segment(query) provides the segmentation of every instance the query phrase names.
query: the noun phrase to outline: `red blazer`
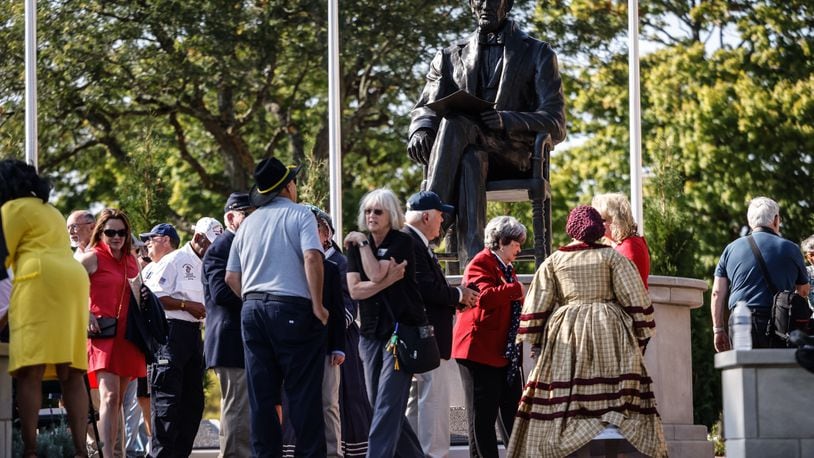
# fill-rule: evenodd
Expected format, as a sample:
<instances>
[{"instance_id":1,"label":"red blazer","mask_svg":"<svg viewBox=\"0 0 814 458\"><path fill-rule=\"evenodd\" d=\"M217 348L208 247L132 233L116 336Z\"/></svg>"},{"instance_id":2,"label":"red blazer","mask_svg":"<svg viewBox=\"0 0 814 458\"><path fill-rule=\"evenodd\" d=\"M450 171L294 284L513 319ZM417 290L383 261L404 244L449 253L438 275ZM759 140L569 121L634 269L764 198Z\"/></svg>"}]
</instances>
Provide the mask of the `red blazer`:
<instances>
[{"instance_id":1,"label":"red blazer","mask_svg":"<svg viewBox=\"0 0 814 458\"><path fill-rule=\"evenodd\" d=\"M453 332L452 358L464 359L495 367L505 367L509 361L504 357L511 318L511 302L515 300L523 300L522 288L515 274L513 283L505 283L503 274L499 262L489 249L485 249L476 255L466 267L462 281L464 285L475 284L480 291L479 299L475 307L458 312Z\"/></svg>"}]
</instances>

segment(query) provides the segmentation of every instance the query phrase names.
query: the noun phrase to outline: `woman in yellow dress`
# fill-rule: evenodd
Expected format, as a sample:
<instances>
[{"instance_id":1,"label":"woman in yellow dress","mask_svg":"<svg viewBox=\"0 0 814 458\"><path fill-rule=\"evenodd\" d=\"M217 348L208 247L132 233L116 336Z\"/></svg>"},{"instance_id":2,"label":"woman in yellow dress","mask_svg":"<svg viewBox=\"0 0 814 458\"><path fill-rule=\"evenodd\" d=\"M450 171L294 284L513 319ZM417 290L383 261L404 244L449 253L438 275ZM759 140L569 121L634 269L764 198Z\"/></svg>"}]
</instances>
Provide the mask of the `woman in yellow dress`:
<instances>
[{"instance_id":1,"label":"woman in yellow dress","mask_svg":"<svg viewBox=\"0 0 814 458\"><path fill-rule=\"evenodd\" d=\"M645 369L643 355L646 344L655 331L652 306L641 279L632 262L610 247L595 243L605 233L602 219L595 208L580 205L570 212L565 231L575 240L570 244L560 248L543 263L535 275L524 303L517 337L532 344L532 356L539 355L522 395L507 453L508 457L564 457L578 451L606 427L614 426L641 454L663 458L667 453L651 380Z\"/></svg>"},{"instance_id":2,"label":"woman in yellow dress","mask_svg":"<svg viewBox=\"0 0 814 458\"><path fill-rule=\"evenodd\" d=\"M11 267L14 277L8 316L10 335L9 373L17 379L17 397L24 447L23 457L36 456L36 431L39 410L42 404L41 381L56 378L60 381L65 406L77 456L87 456L85 440L87 428L88 401L83 377L87 367L86 342L87 338L89 283L87 272L72 256L65 220L56 208L47 203L50 190L48 181L38 176L34 168L16 160L1 160L0 167L0 255L5 267Z\"/></svg>"}]
</instances>

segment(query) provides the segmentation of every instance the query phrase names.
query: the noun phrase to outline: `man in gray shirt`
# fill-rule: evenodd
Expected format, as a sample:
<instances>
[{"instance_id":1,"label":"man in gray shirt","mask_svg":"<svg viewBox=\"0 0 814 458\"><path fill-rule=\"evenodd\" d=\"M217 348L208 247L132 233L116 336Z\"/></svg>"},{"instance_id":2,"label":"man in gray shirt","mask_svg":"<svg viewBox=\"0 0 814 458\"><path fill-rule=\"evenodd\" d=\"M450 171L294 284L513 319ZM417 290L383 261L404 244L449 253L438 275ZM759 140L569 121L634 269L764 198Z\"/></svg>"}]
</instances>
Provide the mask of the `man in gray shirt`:
<instances>
[{"instance_id":1,"label":"man in gray shirt","mask_svg":"<svg viewBox=\"0 0 814 458\"><path fill-rule=\"evenodd\" d=\"M232 290L244 300L241 319L249 394L252 452L254 456L282 456L282 435L280 421L269 421L269 416L281 402L281 390L283 386L290 405L290 419L297 436L296 448L298 456L325 457L326 451L321 395L328 313L322 303L323 271L323 251L314 217L306 207L296 204L297 196L296 177L300 167L285 167L276 157L260 161L254 172L255 184L250 193L251 204L258 208L241 225L235 237L227 263L225 280Z\"/></svg>"}]
</instances>

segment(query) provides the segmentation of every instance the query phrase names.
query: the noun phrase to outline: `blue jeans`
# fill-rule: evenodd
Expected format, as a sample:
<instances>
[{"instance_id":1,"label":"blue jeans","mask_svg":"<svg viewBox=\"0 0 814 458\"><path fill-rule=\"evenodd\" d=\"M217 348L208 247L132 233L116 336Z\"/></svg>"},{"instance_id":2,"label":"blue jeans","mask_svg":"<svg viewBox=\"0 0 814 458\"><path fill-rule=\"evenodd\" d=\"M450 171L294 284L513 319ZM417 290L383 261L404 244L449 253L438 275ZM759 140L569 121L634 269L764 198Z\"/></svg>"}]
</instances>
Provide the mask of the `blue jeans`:
<instances>
[{"instance_id":1,"label":"blue jeans","mask_svg":"<svg viewBox=\"0 0 814 458\"><path fill-rule=\"evenodd\" d=\"M241 318L249 396L252 454L256 457L282 457L282 434L280 422L276 417L275 406L281 404L281 388L285 388L285 393L291 405L290 420L296 433L296 444L297 456L314 457L326 457L326 446L322 405L322 382L327 332L325 327L312 313L310 301L302 298L282 298L275 296L279 300L259 299L245 299L241 314Z\"/></svg>"},{"instance_id":2,"label":"blue jeans","mask_svg":"<svg viewBox=\"0 0 814 458\"><path fill-rule=\"evenodd\" d=\"M367 456L373 458L398 457L424 457L418 438L406 419L405 414L413 374L403 371L395 371L394 366L395 360L392 353L385 351L387 340L370 339L361 336L359 348L364 367L365 379L370 403L373 409L373 414L368 441L368 449Z\"/></svg>"}]
</instances>

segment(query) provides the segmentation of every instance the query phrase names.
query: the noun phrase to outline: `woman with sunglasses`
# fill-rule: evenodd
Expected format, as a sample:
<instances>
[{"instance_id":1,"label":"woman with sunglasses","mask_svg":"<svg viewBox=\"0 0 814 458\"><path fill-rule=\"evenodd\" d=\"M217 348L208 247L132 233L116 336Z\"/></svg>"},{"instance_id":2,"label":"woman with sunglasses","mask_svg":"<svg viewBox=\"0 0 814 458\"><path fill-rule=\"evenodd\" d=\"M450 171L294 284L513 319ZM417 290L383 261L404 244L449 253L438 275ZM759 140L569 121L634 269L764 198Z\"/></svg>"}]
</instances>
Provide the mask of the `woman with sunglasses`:
<instances>
[{"instance_id":1,"label":"woman with sunglasses","mask_svg":"<svg viewBox=\"0 0 814 458\"><path fill-rule=\"evenodd\" d=\"M370 404L374 410L368 438L368 456L391 457L397 452L403 457L422 457L423 453L417 437L404 416L413 374L397 369L395 356L385 348L394 331L396 322L411 325L420 325L427 322L422 299L415 278L415 262L412 237L400 231L405 221L398 199L389 189L376 189L365 195L360 202L358 224L360 230L367 230L369 235L353 231L345 237L345 244L348 249L348 284L351 297L360 302L361 336L359 346Z\"/></svg>"},{"instance_id":2,"label":"woman with sunglasses","mask_svg":"<svg viewBox=\"0 0 814 458\"><path fill-rule=\"evenodd\" d=\"M10 332L8 372L15 378L24 457L36 457L38 412L42 404L42 380L59 379L76 456L87 456L85 445L87 425L88 402L83 379L87 363L85 348L87 313L88 277L73 259L63 217L48 201L51 187L47 179L38 176L35 168L17 160L0 160L0 280L6 276L6 268L10 267L14 274L8 317Z\"/></svg>"},{"instance_id":3,"label":"woman with sunglasses","mask_svg":"<svg viewBox=\"0 0 814 458\"><path fill-rule=\"evenodd\" d=\"M89 252L82 257L82 263L90 276L90 314L88 328L88 373L94 375L98 384L100 403L100 437L104 456L113 456L113 447L116 442L117 426L122 406L122 397L131 379L146 376L146 366L144 354L125 337L131 290L128 279L138 276L138 268L135 257L131 253L132 238L130 225L127 216L119 210L107 208L100 213L89 244ZM116 330L103 329L101 325L111 322L110 318L116 318L115 324L108 325Z\"/></svg>"}]
</instances>

